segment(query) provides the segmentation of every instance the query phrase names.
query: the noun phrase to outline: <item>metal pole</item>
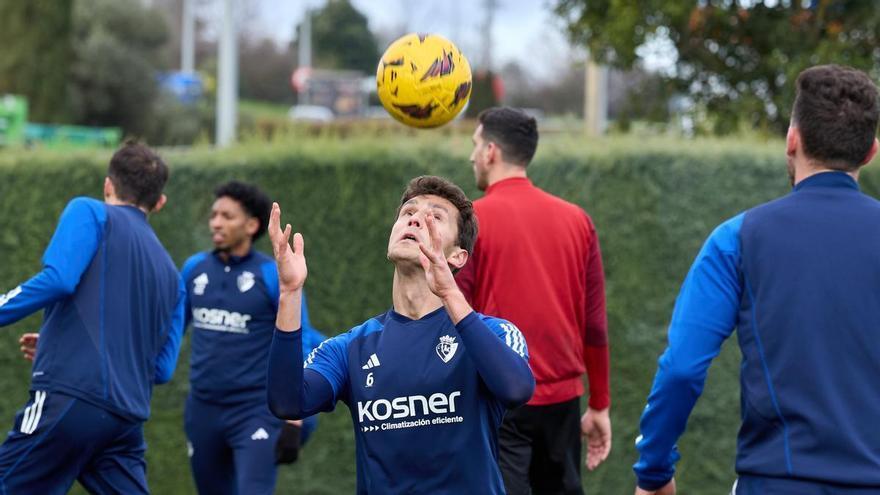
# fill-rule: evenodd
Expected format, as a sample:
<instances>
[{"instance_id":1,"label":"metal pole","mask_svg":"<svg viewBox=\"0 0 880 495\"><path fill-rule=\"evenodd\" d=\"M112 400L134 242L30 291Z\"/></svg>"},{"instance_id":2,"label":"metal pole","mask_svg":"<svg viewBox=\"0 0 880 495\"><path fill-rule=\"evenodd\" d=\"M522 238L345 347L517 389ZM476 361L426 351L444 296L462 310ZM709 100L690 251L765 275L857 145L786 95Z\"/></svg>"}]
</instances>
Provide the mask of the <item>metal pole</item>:
<instances>
[{"instance_id":1,"label":"metal pole","mask_svg":"<svg viewBox=\"0 0 880 495\"><path fill-rule=\"evenodd\" d=\"M182 0L182 21L181 44L181 71L185 73L194 73L194 68L195 36L194 37L195 20L193 0Z\"/></svg>"},{"instance_id":2,"label":"metal pole","mask_svg":"<svg viewBox=\"0 0 880 495\"><path fill-rule=\"evenodd\" d=\"M299 66L310 68L312 51L311 46L311 10L308 4L306 4L302 26L301 30L298 50ZM309 91L307 87L305 90L300 93L298 103L304 105L309 105Z\"/></svg>"},{"instance_id":3,"label":"metal pole","mask_svg":"<svg viewBox=\"0 0 880 495\"><path fill-rule=\"evenodd\" d=\"M586 66L585 81L585 106L584 110L585 124L585 130L587 135L593 137L599 136L603 134L605 130L607 122L607 94L608 76L606 68L597 64L590 58Z\"/></svg>"},{"instance_id":4,"label":"metal pole","mask_svg":"<svg viewBox=\"0 0 880 495\"><path fill-rule=\"evenodd\" d=\"M482 53L482 60L483 68L488 71L492 71L492 32L495 9L497 8L498 4L496 0L485 0L484 4L485 12L485 16L483 28Z\"/></svg>"},{"instance_id":5,"label":"metal pole","mask_svg":"<svg viewBox=\"0 0 880 495\"><path fill-rule=\"evenodd\" d=\"M237 113L238 80L237 57L237 33L233 0L223 0L224 12L220 37L219 52L217 99L216 145L220 147L231 145L235 140Z\"/></svg>"}]
</instances>

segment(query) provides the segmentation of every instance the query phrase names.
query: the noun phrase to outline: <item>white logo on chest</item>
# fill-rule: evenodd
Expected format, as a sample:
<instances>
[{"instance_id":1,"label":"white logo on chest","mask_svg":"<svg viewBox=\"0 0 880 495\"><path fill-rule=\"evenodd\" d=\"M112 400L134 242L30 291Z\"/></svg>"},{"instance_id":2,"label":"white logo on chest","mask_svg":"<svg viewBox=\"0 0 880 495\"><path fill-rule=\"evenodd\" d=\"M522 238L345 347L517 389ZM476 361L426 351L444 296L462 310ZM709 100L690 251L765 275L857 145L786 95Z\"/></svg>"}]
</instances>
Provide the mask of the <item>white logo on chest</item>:
<instances>
[{"instance_id":1,"label":"white logo on chest","mask_svg":"<svg viewBox=\"0 0 880 495\"><path fill-rule=\"evenodd\" d=\"M206 287L209 282L208 277L206 273L203 273L197 277L193 281L193 294L198 295L203 295Z\"/></svg>"},{"instance_id":2,"label":"white logo on chest","mask_svg":"<svg viewBox=\"0 0 880 495\"><path fill-rule=\"evenodd\" d=\"M237 285L239 290L243 293L249 290L254 286L255 282L255 278L253 273L248 271L243 271L237 278Z\"/></svg>"},{"instance_id":3,"label":"white logo on chest","mask_svg":"<svg viewBox=\"0 0 880 495\"><path fill-rule=\"evenodd\" d=\"M426 416L432 414L441 414L456 413L455 399L462 395L460 391L454 391L447 395L443 393L435 393L428 397L422 395L402 396L391 399L382 399L362 401L357 402L359 422L370 421L383 421L390 418L398 419L408 417Z\"/></svg>"},{"instance_id":4,"label":"white logo on chest","mask_svg":"<svg viewBox=\"0 0 880 495\"><path fill-rule=\"evenodd\" d=\"M248 334L249 332L247 325L252 318L251 314L244 314L237 312L232 312L222 309L196 307L192 309L193 324L194 328L235 333Z\"/></svg>"},{"instance_id":5,"label":"white logo on chest","mask_svg":"<svg viewBox=\"0 0 880 495\"><path fill-rule=\"evenodd\" d=\"M380 366L380 362L376 354L374 353L373 353L362 367L365 370Z\"/></svg>"},{"instance_id":6,"label":"white logo on chest","mask_svg":"<svg viewBox=\"0 0 880 495\"><path fill-rule=\"evenodd\" d=\"M454 341L455 337L447 335L439 337L440 342L435 349L437 354L444 363L448 363L454 356L459 344Z\"/></svg>"}]
</instances>

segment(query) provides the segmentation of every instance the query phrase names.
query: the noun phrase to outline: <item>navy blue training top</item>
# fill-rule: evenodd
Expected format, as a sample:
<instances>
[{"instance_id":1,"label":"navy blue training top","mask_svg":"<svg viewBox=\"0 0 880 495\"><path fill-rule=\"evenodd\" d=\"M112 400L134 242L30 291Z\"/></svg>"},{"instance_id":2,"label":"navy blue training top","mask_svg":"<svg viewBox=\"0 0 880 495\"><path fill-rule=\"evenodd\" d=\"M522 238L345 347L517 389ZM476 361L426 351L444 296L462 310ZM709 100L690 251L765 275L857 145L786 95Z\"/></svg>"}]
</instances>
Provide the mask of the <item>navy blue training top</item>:
<instances>
[{"instance_id":1,"label":"navy blue training top","mask_svg":"<svg viewBox=\"0 0 880 495\"><path fill-rule=\"evenodd\" d=\"M230 256L225 263L216 252L196 253L183 264L182 273L187 292L186 315L185 324L193 326L190 379L193 394L202 400L223 404L250 401L265 403L267 362L274 329L279 297L277 268L274 259L258 251L252 250L243 257ZM302 310L303 334L303 353L307 355L326 338L311 326L304 295Z\"/></svg>"},{"instance_id":2,"label":"navy blue training top","mask_svg":"<svg viewBox=\"0 0 880 495\"><path fill-rule=\"evenodd\" d=\"M738 437L736 471L740 474L793 479L831 485L841 491L847 487L880 489L880 395L877 384L880 373L880 202L860 192L857 183L844 172L822 172L799 182L790 195L752 209L725 222L711 234L693 264L678 296L669 329L669 344L659 361L659 368L641 420L641 436L636 440L640 457L634 468L642 489L656 489L670 480L679 456L675 444L704 385L707 368L735 327L742 354L741 379L741 426Z\"/></svg>"},{"instance_id":3,"label":"navy blue training top","mask_svg":"<svg viewBox=\"0 0 880 495\"><path fill-rule=\"evenodd\" d=\"M64 393L81 399L132 420L147 420L153 383L163 383L171 379L179 350L185 291L175 265L148 223L145 213L133 206L111 206L93 199L80 197L72 200L65 209L54 234L42 258L43 268L38 274L0 298L0 325L8 325L44 307L45 312L33 368L31 389Z\"/></svg>"},{"instance_id":4,"label":"navy blue training top","mask_svg":"<svg viewBox=\"0 0 880 495\"><path fill-rule=\"evenodd\" d=\"M291 419L333 409L338 400L348 404L353 421L356 450L358 494L408 493L413 494L504 494L498 463L498 430L506 408L526 404L534 390L535 381L527 362L528 350L521 332L508 321L472 313L454 326L443 307L415 321L392 311L366 321L348 332L327 340L307 358L305 370L298 364L301 332L275 332L269 364L269 408L277 415Z\"/></svg>"}]
</instances>

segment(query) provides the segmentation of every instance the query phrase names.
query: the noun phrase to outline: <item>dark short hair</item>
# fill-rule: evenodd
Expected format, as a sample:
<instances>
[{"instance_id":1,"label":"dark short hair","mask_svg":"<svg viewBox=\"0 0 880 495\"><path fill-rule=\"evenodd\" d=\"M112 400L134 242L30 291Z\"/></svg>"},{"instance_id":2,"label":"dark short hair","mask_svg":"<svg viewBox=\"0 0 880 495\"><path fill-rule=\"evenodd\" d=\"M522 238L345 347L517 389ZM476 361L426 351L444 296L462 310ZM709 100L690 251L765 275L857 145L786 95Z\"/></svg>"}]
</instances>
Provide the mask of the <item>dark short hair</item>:
<instances>
[{"instance_id":1,"label":"dark short hair","mask_svg":"<svg viewBox=\"0 0 880 495\"><path fill-rule=\"evenodd\" d=\"M156 206L162 194L163 189L169 177L169 171L167 166L158 154L145 145L132 141L126 141L120 149L115 152L110 161L108 172L108 176L113 184L116 197L123 201L151 210Z\"/></svg>"},{"instance_id":2,"label":"dark short hair","mask_svg":"<svg viewBox=\"0 0 880 495\"><path fill-rule=\"evenodd\" d=\"M259 227L255 234L251 237L255 240L265 233L268 225L271 207L271 201L267 195L255 185L233 180L217 186L214 192L216 200L223 197L228 197L238 202L246 213L260 222Z\"/></svg>"},{"instance_id":3,"label":"dark short hair","mask_svg":"<svg viewBox=\"0 0 880 495\"><path fill-rule=\"evenodd\" d=\"M484 140L492 142L499 146L505 161L525 167L529 164L535 153L539 137L536 120L521 110L508 107L497 107L484 110L478 116L478 120L482 127L482 136Z\"/></svg>"},{"instance_id":4,"label":"dark short hair","mask_svg":"<svg viewBox=\"0 0 880 495\"><path fill-rule=\"evenodd\" d=\"M852 68L835 65L823 65L809 68L800 73L796 83L797 91L792 114L793 125L800 131L806 156L822 162L828 168L851 171L858 168L863 162L871 148L876 135L880 110L878 106L878 88L864 72Z\"/></svg>"},{"instance_id":5,"label":"dark short hair","mask_svg":"<svg viewBox=\"0 0 880 495\"><path fill-rule=\"evenodd\" d=\"M435 176L419 176L410 181L403 194L397 211L398 216L403 205L412 198L423 195L434 195L445 199L454 205L458 212L457 228L458 232L458 246L472 254L478 231L477 218L474 211L472 202L458 186L446 179Z\"/></svg>"}]
</instances>

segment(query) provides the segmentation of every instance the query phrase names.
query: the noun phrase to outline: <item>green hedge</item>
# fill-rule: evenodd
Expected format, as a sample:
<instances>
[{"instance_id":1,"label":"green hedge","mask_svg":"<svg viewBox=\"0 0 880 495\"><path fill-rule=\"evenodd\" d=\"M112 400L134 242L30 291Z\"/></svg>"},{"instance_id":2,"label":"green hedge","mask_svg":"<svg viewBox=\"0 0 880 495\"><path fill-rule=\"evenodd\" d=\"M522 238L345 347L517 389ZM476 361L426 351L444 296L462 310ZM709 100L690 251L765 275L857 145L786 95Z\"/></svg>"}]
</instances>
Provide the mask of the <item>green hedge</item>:
<instances>
[{"instance_id":1,"label":"green hedge","mask_svg":"<svg viewBox=\"0 0 880 495\"><path fill-rule=\"evenodd\" d=\"M665 339L665 330L677 290L703 239L716 224L748 207L787 192L782 143L759 143L614 140L579 142L573 139L551 139L541 150L529 173L537 185L585 207L599 228L606 269L611 342L614 445L610 459L595 472L583 475L588 493L631 493L638 421ZM309 270L310 311L315 325L332 336L390 307L391 267L384 254L398 199L408 178L428 172L455 179L473 197L478 197L467 156L470 150L467 137L453 136L446 139L347 140L314 139L301 143L246 146L221 152L209 150L164 152L172 167L168 206L151 221L178 264L195 251L209 248L207 217L213 185L233 177L258 183L283 205L286 219L305 235ZM40 257L65 203L76 194L98 196L108 154L51 155L40 152L0 157L0 247L6 258L0 266L0 290L7 290L39 269ZM733 459L739 411L738 350L729 342L710 372L709 382L680 445L683 454L678 477L681 494L726 493L734 478ZM355 474L351 423L345 405L321 419L321 426L298 464L281 469L278 493L340 494L354 492ZM188 346L172 382L155 390L152 419L147 423L149 479L155 494L193 493L182 427L182 407L187 390ZM17 355L18 333L38 328L38 315L7 329L0 341L0 357L5 375L0 380L0 421L9 421L25 401L30 369ZM877 177L869 173L864 180L868 189L877 190Z\"/></svg>"}]
</instances>

